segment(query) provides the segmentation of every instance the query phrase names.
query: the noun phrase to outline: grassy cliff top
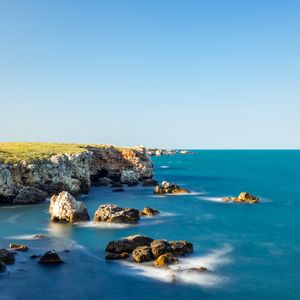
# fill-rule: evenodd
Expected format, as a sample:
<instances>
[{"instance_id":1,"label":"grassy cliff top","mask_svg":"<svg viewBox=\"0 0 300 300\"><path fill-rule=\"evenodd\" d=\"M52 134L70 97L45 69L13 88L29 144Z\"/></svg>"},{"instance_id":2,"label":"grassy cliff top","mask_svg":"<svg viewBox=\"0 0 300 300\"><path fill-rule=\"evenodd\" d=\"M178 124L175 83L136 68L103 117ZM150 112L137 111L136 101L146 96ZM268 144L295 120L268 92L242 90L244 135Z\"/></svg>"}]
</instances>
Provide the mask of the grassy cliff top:
<instances>
[{"instance_id":1,"label":"grassy cliff top","mask_svg":"<svg viewBox=\"0 0 300 300\"><path fill-rule=\"evenodd\" d=\"M9 142L1 143L0 141L0 162L13 164L22 161L30 161L36 159L48 158L56 154L64 154L62 153L75 154L80 153L86 151L86 147L89 145L79 144L50 143L32 142ZM100 147L104 147L108 145L102 145L90 145L88 146Z\"/></svg>"}]
</instances>

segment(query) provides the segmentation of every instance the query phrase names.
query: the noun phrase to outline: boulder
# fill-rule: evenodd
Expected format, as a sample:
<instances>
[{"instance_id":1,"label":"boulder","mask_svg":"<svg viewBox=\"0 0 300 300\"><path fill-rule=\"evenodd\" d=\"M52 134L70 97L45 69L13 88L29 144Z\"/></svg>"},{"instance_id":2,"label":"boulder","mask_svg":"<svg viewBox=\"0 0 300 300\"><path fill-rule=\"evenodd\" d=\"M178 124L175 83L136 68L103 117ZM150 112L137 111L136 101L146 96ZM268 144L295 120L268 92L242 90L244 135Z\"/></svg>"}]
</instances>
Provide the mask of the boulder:
<instances>
[{"instance_id":1,"label":"boulder","mask_svg":"<svg viewBox=\"0 0 300 300\"><path fill-rule=\"evenodd\" d=\"M56 264L63 263L63 261L59 256L54 250L46 252L44 255L42 255L39 261L40 264Z\"/></svg>"},{"instance_id":2,"label":"boulder","mask_svg":"<svg viewBox=\"0 0 300 300\"><path fill-rule=\"evenodd\" d=\"M125 184L132 185L130 186L137 185L139 182L139 174L137 172L130 170L123 170L121 174L121 182Z\"/></svg>"},{"instance_id":3,"label":"boulder","mask_svg":"<svg viewBox=\"0 0 300 300\"><path fill-rule=\"evenodd\" d=\"M164 240L153 240L150 245L151 249L152 252L155 258L157 258L162 255L167 253L171 253L173 250L170 243L168 241Z\"/></svg>"},{"instance_id":4,"label":"boulder","mask_svg":"<svg viewBox=\"0 0 300 300\"><path fill-rule=\"evenodd\" d=\"M146 207L143 209L144 210L140 212L140 216L152 216L156 215L160 213L159 211L150 207Z\"/></svg>"},{"instance_id":5,"label":"boulder","mask_svg":"<svg viewBox=\"0 0 300 300\"><path fill-rule=\"evenodd\" d=\"M145 179L143 182L142 186L145 187L151 187L156 186L158 185L158 181L153 179Z\"/></svg>"},{"instance_id":6,"label":"boulder","mask_svg":"<svg viewBox=\"0 0 300 300\"><path fill-rule=\"evenodd\" d=\"M136 248L140 246L150 246L150 245L153 240L152 238L146 236L140 235L132 235L134 236L129 236L124 238L120 240L110 241L107 246L105 251L119 254L125 252L130 253Z\"/></svg>"},{"instance_id":7,"label":"boulder","mask_svg":"<svg viewBox=\"0 0 300 300\"><path fill-rule=\"evenodd\" d=\"M9 244L9 248L14 250L17 251L21 251L23 252L28 251L28 247L26 245L11 243Z\"/></svg>"},{"instance_id":8,"label":"boulder","mask_svg":"<svg viewBox=\"0 0 300 300\"><path fill-rule=\"evenodd\" d=\"M46 199L47 193L39 189L32 187L27 187L25 186L19 190L17 195L13 202L15 204L29 204L38 203L43 201Z\"/></svg>"},{"instance_id":9,"label":"boulder","mask_svg":"<svg viewBox=\"0 0 300 300\"><path fill-rule=\"evenodd\" d=\"M131 208L122 208L115 205L109 204L105 204L107 205L100 205L98 209L96 211L94 215L94 221L103 222L122 223L135 224L138 222L139 218L139 211L135 209Z\"/></svg>"},{"instance_id":10,"label":"boulder","mask_svg":"<svg viewBox=\"0 0 300 300\"><path fill-rule=\"evenodd\" d=\"M91 220L86 207L84 203L80 201L76 201L74 197L68 192L64 191L59 194L58 196L54 195L51 197L50 204L49 212L51 215L51 221L58 221L74 223L74 222Z\"/></svg>"},{"instance_id":11,"label":"boulder","mask_svg":"<svg viewBox=\"0 0 300 300\"><path fill-rule=\"evenodd\" d=\"M6 268L5 264L1 262L0 263L0 273L5 273L7 269Z\"/></svg>"},{"instance_id":12,"label":"boulder","mask_svg":"<svg viewBox=\"0 0 300 300\"><path fill-rule=\"evenodd\" d=\"M124 259L128 258L129 254L126 252L118 253L110 252L106 252L105 257L106 260L113 260L120 259Z\"/></svg>"},{"instance_id":13,"label":"boulder","mask_svg":"<svg viewBox=\"0 0 300 300\"><path fill-rule=\"evenodd\" d=\"M0 249L0 263L3 263L7 265L13 264L15 262L15 258L14 253L11 252L5 249Z\"/></svg>"},{"instance_id":14,"label":"boulder","mask_svg":"<svg viewBox=\"0 0 300 300\"><path fill-rule=\"evenodd\" d=\"M249 204L255 203L259 203L259 198L247 192L241 192L238 197L229 197L223 198L224 201L229 202L247 203L251 203Z\"/></svg>"},{"instance_id":15,"label":"boulder","mask_svg":"<svg viewBox=\"0 0 300 300\"><path fill-rule=\"evenodd\" d=\"M149 261L153 259L153 255L149 246L140 246L135 249L134 249L132 253L132 258L133 256L134 261L139 262L137 263Z\"/></svg>"},{"instance_id":16,"label":"boulder","mask_svg":"<svg viewBox=\"0 0 300 300\"><path fill-rule=\"evenodd\" d=\"M178 262L178 260L173 254L169 253L165 253L165 254L159 256L154 263L155 266L160 267L164 267Z\"/></svg>"},{"instance_id":17,"label":"boulder","mask_svg":"<svg viewBox=\"0 0 300 300\"><path fill-rule=\"evenodd\" d=\"M190 193L190 191L186 189L182 188L179 186L175 184L167 182L168 181L164 181L159 185L155 186L154 191L155 194L175 194Z\"/></svg>"},{"instance_id":18,"label":"boulder","mask_svg":"<svg viewBox=\"0 0 300 300\"><path fill-rule=\"evenodd\" d=\"M193 244L187 241L183 241L185 240L181 241L169 241L170 246L171 244L172 249L172 253L175 255L183 255L193 253Z\"/></svg>"}]
</instances>

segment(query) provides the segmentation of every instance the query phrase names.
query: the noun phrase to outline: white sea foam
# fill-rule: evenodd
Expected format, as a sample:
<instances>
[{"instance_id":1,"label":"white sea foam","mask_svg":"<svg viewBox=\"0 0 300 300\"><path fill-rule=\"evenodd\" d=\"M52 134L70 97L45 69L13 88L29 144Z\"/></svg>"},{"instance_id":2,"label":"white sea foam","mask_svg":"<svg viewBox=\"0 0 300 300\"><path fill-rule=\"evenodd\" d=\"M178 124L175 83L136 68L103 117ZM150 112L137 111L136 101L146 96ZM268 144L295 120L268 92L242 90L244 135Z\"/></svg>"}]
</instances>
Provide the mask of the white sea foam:
<instances>
[{"instance_id":1,"label":"white sea foam","mask_svg":"<svg viewBox=\"0 0 300 300\"><path fill-rule=\"evenodd\" d=\"M163 169L167 169L171 167L169 166L159 166L159 168Z\"/></svg>"},{"instance_id":2,"label":"white sea foam","mask_svg":"<svg viewBox=\"0 0 300 300\"><path fill-rule=\"evenodd\" d=\"M216 273L216 269L221 266L231 262L231 259L228 254L232 251L232 247L228 245L224 245L221 249L214 250L206 255L186 258L181 258L179 263L172 265L168 268L158 268L150 264L138 264L127 261L120 262L128 267L129 274L134 275L139 275L150 278L169 283L173 282L185 284L193 284L205 287L211 287L228 281L229 280ZM196 268L199 267L205 267L210 271L206 272L201 272L188 269L192 268Z\"/></svg>"},{"instance_id":3,"label":"white sea foam","mask_svg":"<svg viewBox=\"0 0 300 300\"><path fill-rule=\"evenodd\" d=\"M39 233L40 234L34 234L20 235L16 235L5 237L5 239L23 240L37 240L41 239L35 236L40 235L44 235Z\"/></svg>"},{"instance_id":4,"label":"white sea foam","mask_svg":"<svg viewBox=\"0 0 300 300\"><path fill-rule=\"evenodd\" d=\"M5 221L8 223L12 223L10 224L16 223L16 221L19 217L23 215L22 213L18 213L20 214L16 214L12 216Z\"/></svg>"},{"instance_id":5,"label":"white sea foam","mask_svg":"<svg viewBox=\"0 0 300 300\"><path fill-rule=\"evenodd\" d=\"M75 223L76 226L83 227L93 228L108 229L119 229L128 228L134 226L136 226L135 225L119 223L100 222L99 222L90 221L86 222L83 222Z\"/></svg>"},{"instance_id":6,"label":"white sea foam","mask_svg":"<svg viewBox=\"0 0 300 300\"><path fill-rule=\"evenodd\" d=\"M225 197L204 197L200 196L202 197L198 197L198 199L208 201L223 203L233 203L231 202L227 202L222 199Z\"/></svg>"}]
</instances>

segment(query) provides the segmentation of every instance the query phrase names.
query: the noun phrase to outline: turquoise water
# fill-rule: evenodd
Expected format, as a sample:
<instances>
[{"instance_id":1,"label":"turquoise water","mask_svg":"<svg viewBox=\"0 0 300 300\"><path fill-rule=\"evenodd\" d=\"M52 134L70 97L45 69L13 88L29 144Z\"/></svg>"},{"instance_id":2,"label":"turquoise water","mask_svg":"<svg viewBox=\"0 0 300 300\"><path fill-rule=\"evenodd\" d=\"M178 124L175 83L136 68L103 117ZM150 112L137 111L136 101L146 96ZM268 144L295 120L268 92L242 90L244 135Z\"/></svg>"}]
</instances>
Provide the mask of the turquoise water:
<instances>
[{"instance_id":1,"label":"turquoise water","mask_svg":"<svg viewBox=\"0 0 300 300\"><path fill-rule=\"evenodd\" d=\"M134 187L126 189L125 193L111 193L109 188L94 187L90 194L81 198L87 205L91 215L98 205L106 203L114 203L124 207L133 207L142 209L145 205L161 210L163 215L155 218L145 218L138 226L109 226L105 224L95 227L92 222L82 225L51 224L47 213L48 203L31 206L5 207L0 208L0 248L12 241L25 243L32 249L28 252L18 254L16 264L10 268L9 274L0 276L0 299L156 299L184 299L300 299L300 189L300 151L256 151L200 151L195 155L164 157L154 157L155 177L159 180L173 181L193 191L192 195L170 196L153 196L151 188ZM161 271L149 266L104 261L103 256L107 241L138 233L157 238L190 240L194 245L195 253L183 261L184 265L205 266L212 271L204 275L194 274L184 274L174 271L178 279L174 283L171 278L172 272ZM51 249L57 250L65 261L63 265L52 267L38 265L36 260L28 258L33 254L38 254ZM236 195L245 190L263 198L259 205L245 205L220 202L220 197ZM31 235L38 233L48 234L49 238L42 240L30 240ZM67 249L71 252L62 252Z\"/></svg>"}]
</instances>

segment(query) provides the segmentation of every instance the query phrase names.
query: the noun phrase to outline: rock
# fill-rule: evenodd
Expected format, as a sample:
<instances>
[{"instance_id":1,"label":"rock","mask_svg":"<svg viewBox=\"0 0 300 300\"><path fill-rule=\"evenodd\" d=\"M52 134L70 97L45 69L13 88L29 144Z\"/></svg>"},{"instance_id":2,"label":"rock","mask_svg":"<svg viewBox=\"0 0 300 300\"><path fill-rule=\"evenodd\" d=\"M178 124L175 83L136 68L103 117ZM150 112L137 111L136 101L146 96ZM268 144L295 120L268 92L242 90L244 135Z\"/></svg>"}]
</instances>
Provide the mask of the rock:
<instances>
[{"instance_id":1,"label":"rock","mask_svg":"<svg viewBox=\"0 0 300 300\"><path fill-rule=\"evenodd\" d=\"M100 205L98 209L96 211L94 215L94 221L102 222L106 222L121 223L135 224L138 222L139 218L139 211L135 209L131 208L124 208L118 207L115 205L109 204L105 204L107 205Z\"/></svg>"},{"instance_id":2,"label":"rock","mask_svg":"<svg viewBox=\"0 0 300 300\"><path fill-rule=\"evenodd\" d=\"M259 203L259 198L254 196L247 192L241 192L238 197L229 197L223 198L223 201L230 202L246 203L251 203L249 204L255 203Z\"/></svg>"},{"instance_id":3,"label":"rock","mask_svg":"<svg viewBox=\"0 0 300 300\"><path fill-rule=\"evenodd\" d=\"M121 182L125 184L132 185L130 186L137 185L139 181L139 174L137 172L130 170L123 170L121 174Z\"/></svg>"},{"instance_id":4,"label":"rock","mask_svg":"<svg viewBox=\"0 0 300 300\"><path fill-rule=\"evenodd\" d=\"M5 249L0 249L0 262L5 264L8 265L13 264L15 262L15 258L14 253L11 252Z\"/></svg>"},{"instance_id":5,"label":"rock","mask_svg":"<svg viewBox=\"0 0 300 300\"><path fill-rule=\"evenodd\" d=\"M13 202L15 204L29 204L38 203L43 201L46 199L47 193L39 189L32 187L24 187L19 190L17 195Z\"/></svg>"},{"instance_id":6,"label":"rock","mask_svg":"<svg viewBox=\"0 0 300 300\"><path fill-rule=\"evenodd\" d=\"M145 179L143 182L142 186L145 187L151 187L156 186L158 185L158 181L153 179Z\"/></svg>"},{"instance_id":7,"label":"rock","mask_svg":"<svg viewBox=\"0 0 300 300\"><path fill-rule=\"evenodd\" d=\"M125 252L130 253L136 248L140 246L150 246L150 245L153 240L152 238L146 236L140 235L132 235L134 236L129 236L124 238L120 240L110 241L107 246L105 251L119 254Z\"/></svg>"},{"instance_id":8,"label":"rock","mask_svg":"<svg viewBox=\"0 0 300 300\"><path fill-rule=\"evenodd\" d=\"M132 258L133 256L134 261L139 262L137 263L149 261L153 259L153 255L149 246L140 246L136 248L135 248L132 253Z\"/></svg>"},{"instance_id":9,"label":"rock","mask_svg":"<svg viewBox=\"0 0 300 300\"><path fill-rule=\"evenodd\" d=\"M33 259L40 258L42 256L40 255L31 255L30 258Z\"/></svg>"},{"instance_id":10,"label":"rock","mask_svg":"<svg viewBox=\"0 0 300 300\"><path fill-rule=\"evenodd\" d=\"M190 191L186 189L182 188L175 184L167 182L168 181L164 181L159 185L155 186L154 191L155 194L177 194L186 193L190 193Z\"/></svg>"},{"instance_id":11,"label":"rock","mask_svg":"<svg viewBox=\"0 0 300 300\"><path fill-rule=\"evenodd\" d=\"M207 272L208 270L207 268L203 267L191 267L193 268L184 269L184 271L193 272Z\"/></svg>"},{"instance_id":12,"label":"rock","mask_svg":"<svg viewBox=\"0 0 300 300\"><path fill-rule=\"evenodd\" d=\"M28 247L26 245L11 243L9 244L9 248L14 250L17 251L21 251L23 252L28 251Z\"/></svg>"},{"instance_id":13,"label":"rock","mask_svg":"<svg viewBox=\"0 0 300 300\"><path fill-rule=\"evenodd\" d=\"M172 248L172 253L175 255L183 255L193 253L193 244L187 241L169 241L170 244Z\"/></svg>"},{"instance_id":14,"label":"rock","mask_svg":"<svg viewBox=\"0 0 300 300\"><path fill-rule=\"evenodd\" d=\"M106 252L105 257L106 260L113 260L120 259L124 259L128 258L129 254L127 252L117 253L110 252Z\"/></svg>"},{"instance_id":15,"label":"rock","mask_svg":"<svg viewBox=\"0 0 300 300\"><path fill-rule=\"evenodd\" d=\"M63 261L59 256L54 250L46 252L44 255L42 255L39 261L40 264L56 264L63 263Z\"/></svg>"},{"instance_id":16,"label":"rock","mask_svg":"<svg viewBox=\"0 0 300 300\"><path fill-rule=\"evenodd\" d=\"M74 197L68 192L64 191L57 196L55 195L51 197L50 204L49 212L51 215L51 221L58 221L74 223L74 222L91 220L86 207L84 203L80 201L76 201Z\"/></svg>"},{"instance_id":17,"label":"rock","mask_svg":"<svg viewBox=\"0 0 300 300\"><path fill-rule=\"evenodd\" d=\"M156 260L154 264L158 267L164 267L178 262L178 260L175 256L170 253L166 253L164 254L159 256Z\"/></svg>"},{"instance_id":18,"label":"rock","mask_svg":"<svg viewBox=\"0 0 300 300\"><path fill-rule=\"evenodd\" d=\"M37 234L33 236L33 239L43 239L47 238L47 236L42 234Z\"/></svg>"},{"instance_id":19,"label":"rock","mask_svg":"<svg viewBox=\"0 0 300 300\"><path fill-rule=\"evenodd\" d=\"M0 262L0 273L4 273L8 270L7 269L4 263Z\"/></svg>"},{"instance_id":20,"label":"rock","mask_svg":"<svg viewBox=\"0 0 300 300\"><path fill-rule=\"evenodd\" d=\"M126 190L123 188L115 188L111 190L114 192L123 192Z\"/></svg>"},{"instance_id":21,"label":"rock","mask_svg":"<svg viewBox=\"0 0 300 300\"><path fill-rule=\"evenodd\" d=\"M146 207L143 209L144 210L140 212L140 216L152 216L156 215L160 213L158 210L148 207Z\"/></svg>"},{"instance_id":22,"label":"rock","mask_svg":"<svg viewBox=\"0 0 300 300\"><path fill-rule=\"evenodd\" d=\"M95 182L94 185L101 186L108 186L112 184L113 184L113 180L110 180L112 179L105 177L101 177L103 178L99 178L98 181Z\"/></svg>"},{"instance_id":23,"label":"rock","mask_svg":"<svg viewBox=\"0 0 300 300\"><path fill-rule=\"evenodd\" d=\"M150 243L151 250L152 252L155 258L156 258L166 253L171 253L173 250L170 243L168 241L164 240L155 240Z\"/></svg>"}]
</instances>

